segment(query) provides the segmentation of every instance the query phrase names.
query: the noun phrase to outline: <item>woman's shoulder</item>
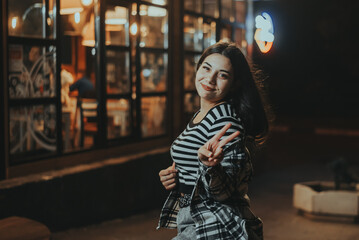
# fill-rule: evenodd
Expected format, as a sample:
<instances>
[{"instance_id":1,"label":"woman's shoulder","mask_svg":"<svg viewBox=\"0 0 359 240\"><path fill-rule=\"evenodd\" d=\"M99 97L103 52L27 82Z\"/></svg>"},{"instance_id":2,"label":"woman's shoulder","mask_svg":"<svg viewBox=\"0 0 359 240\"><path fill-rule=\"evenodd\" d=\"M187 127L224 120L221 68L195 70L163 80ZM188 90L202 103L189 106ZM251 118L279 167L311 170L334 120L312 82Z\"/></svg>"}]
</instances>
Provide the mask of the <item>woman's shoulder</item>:
<instances>
[{"instance_id":1,"label":"woman's shoulder","mask_svg":"<svg viewBox=\"0 0 359 240\"><path fill-rule=\"evenodd\" d=\"M223 125L223 126L228 123L230 123L234 126L238 127L239 129L243 128L241 119L239 117L235 112L233 108L231 103L225 102L216 106L211 109L208 115L208 119L210 120L212 126L215 125Z\"/></svg>"},{"instance_id":2,"label":"woman's shoulder","mask_svg":"<svg viewBox=\"0 0 359 240\"><path fill-rule=\"evenodd\" d=\"M211 115L216 118L214 119L228 118L232 118L235 120L241 121L239 117L234 110L234 109L231 103L225 102L222 103L217 105L211 109Z\"/></svg>"}]
</instances>

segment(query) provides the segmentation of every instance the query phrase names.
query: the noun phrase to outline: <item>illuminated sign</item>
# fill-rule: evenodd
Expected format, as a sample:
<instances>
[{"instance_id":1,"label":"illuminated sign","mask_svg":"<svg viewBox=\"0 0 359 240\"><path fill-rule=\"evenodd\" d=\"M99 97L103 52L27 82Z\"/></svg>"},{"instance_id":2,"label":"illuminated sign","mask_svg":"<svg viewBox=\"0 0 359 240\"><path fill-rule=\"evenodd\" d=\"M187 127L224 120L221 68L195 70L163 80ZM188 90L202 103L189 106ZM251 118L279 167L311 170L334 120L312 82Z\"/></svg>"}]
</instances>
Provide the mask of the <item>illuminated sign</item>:
<instances>
[{"instance_id":1,"label":"illuminated sign","mask_svg":"<svg viewBox=\"0 0 359 240\"><path fill-rule=\"evenodd\" d=\"M256 30L254 36L254 38L259 48L262 53L266 53L269 52L272 47L274 39L274 28L272 19L268 13L264 12L260 15L259 15L255 18L255 22Z\"/></svg>"}]
</instances>

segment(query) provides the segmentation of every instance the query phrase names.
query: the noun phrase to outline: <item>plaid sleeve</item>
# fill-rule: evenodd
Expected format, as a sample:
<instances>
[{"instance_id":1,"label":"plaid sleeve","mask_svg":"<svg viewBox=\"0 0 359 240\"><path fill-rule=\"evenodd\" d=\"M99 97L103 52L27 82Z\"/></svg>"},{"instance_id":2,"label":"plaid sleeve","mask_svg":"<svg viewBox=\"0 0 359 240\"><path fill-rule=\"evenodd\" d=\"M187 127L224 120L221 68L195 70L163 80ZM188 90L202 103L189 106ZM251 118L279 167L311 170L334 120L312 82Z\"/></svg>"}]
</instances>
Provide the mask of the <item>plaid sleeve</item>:
<instances>
[{"instance_id":1,"label":"plaid sleeve","mask_svg":"<svg viewBox=\"0 0 359 240\"><path fill-rule=\"evenodd\" d=\"M242 127L237 119L231 118L227 118L223 119L218 119L213 125L211 131L211 135L215 135L219 130L229 122L233 125L231 127L223 137L224 138L236 131L240 131L242 133L239 136L224 146L224 157L221 163L215 166L211 167L206 166L199 160L200 179L207 194L217 201L223 201L229 198L236 189L237 189L241 165L242 162L245 158L245 153L244 148L242 142L243 136L242 131Z\"/></svg>"}]
</instances>

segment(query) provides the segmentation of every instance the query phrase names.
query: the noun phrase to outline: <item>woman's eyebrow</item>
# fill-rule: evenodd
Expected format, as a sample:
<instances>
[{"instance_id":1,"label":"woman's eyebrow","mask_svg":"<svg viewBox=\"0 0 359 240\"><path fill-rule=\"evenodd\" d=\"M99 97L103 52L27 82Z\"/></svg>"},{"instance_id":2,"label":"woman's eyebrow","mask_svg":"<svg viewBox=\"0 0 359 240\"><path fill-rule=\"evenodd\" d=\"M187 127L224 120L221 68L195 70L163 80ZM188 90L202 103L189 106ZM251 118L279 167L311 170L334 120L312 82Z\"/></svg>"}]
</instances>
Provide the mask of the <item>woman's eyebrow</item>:
<instances>
[{"instance_id":1,"label":"woman's eyebrow","mask_svg":"<svg viewBox=\"0 0 359 240\"><path fill-rule=\"evenodd\" d=\"M221 69L220 71L228 73L230 76L231 74L229 71Z\"/></svg>"},{"instance_id":2,"label":"woman's eyebrow","mask_svg":"<svg viewBox=\"0 0 359 240\"><path fill-rule=\"evenodd\" d=\"M230 71L228 71L223 69L219 70L227 73L230 75L231 75ZM206 64L210 66L211 67L213 66L207 62L203 62Z\"/></svg>"},{"instance_id":3,"label":"woman's eyebrow","mask_svg":"<svg viewBox=\"0 0 359 240\"><path fill-rule=\"evenodd\" d=\"M210 66L211 67L213 66L207 62L203 62L206 64Z\"/></svg>"}]
</instances>

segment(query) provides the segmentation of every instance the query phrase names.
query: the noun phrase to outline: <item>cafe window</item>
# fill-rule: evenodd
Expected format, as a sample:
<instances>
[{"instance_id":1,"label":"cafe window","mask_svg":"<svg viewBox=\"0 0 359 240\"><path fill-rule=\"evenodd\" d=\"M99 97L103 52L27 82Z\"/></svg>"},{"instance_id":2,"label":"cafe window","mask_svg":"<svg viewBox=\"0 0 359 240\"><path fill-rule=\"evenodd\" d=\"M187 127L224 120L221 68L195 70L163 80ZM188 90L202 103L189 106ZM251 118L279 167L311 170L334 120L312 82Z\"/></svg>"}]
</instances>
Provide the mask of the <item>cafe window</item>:
<instances>
[{"instance_id":1,"label":"cafe window","mask_svg":"<svg viewBox=\"0 0 359 240\"><path fill-rule=\"evenodd\" d=\"M8 66L7 70L8 76L8 115L9 143L8 148L10 159L9 166L29 161L31 156L35 155L39 158L56 155L58 150L57 125L58 110L57 79L57 51L56 36L56 1L42 1L38 0L26 1L15 0L7 2L7 12L8 19L7 38Z\"/></svg>"},{"instance_id":2,"label":"cafe window","mask_svg":"<svg viewBox=\"0 0 359 240\"><path fill-rule=\"evenodd\" d=\"M169 96L168 73L169 59L168 50L169 44L168 27L168 2L164 0L131 1L119 0L108 0L101 6L94 1L72 0L31 0L27 1L7 0L7 26L8 80L8 117L10 166L46 158L60 156L70 153L125 143L135 143L142 139L162 137L168 135L168 102ZM61 5L60 9L56 7L56 1Z\"/></svg>"}]
</instances>

